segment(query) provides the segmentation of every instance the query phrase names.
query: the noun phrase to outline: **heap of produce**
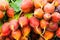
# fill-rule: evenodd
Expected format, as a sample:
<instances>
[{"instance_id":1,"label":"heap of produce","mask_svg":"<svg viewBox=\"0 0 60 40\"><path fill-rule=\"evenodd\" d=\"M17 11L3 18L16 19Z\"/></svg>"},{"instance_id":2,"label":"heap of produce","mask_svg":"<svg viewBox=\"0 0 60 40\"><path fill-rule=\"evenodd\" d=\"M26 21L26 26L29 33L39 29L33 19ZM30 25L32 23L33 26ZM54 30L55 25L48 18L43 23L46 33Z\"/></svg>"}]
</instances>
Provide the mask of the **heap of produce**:
<instances>
[{"instance_id":1,"label":"heap of produce","mask_svg":"<svg viewBox=\"0 0 60 40\"><path fill-rule=\"evenodd\" d=\"M0 0L0 40L60 40L60 0Z\"/></svg>"}]
</instances>

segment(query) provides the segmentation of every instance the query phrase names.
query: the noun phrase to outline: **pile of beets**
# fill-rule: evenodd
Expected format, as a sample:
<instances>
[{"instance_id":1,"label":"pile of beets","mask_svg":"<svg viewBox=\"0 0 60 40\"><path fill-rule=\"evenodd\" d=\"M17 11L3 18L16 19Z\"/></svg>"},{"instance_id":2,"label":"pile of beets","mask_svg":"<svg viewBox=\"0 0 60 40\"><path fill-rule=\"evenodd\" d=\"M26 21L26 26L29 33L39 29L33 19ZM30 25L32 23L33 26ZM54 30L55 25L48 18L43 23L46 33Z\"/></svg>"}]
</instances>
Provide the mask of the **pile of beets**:
<instances>
[{"instance_id":1,"label":"pile of beets","mask_svg":"<svg viewBox=\"0 0 60 40\"><path fill-rule=\"evenodd\" d=\"M3 17L7 15L8 19L7 21L4 21L0 29L0 40L60 40L59 37L60 39L60 0L22 0L22 2L20 6L21 8L21 13L20 11L21 14L19 18L17 19L14 18L15 14L15 12L13 8L11 7L10 7L9 3L5 0L0 0L0 20L3 20L5 18ZM29 13L33 15L29 17L29 18L23 15L28 14ZM6 11L6 14L3 12Z\"/></svg>"}]
</instances>

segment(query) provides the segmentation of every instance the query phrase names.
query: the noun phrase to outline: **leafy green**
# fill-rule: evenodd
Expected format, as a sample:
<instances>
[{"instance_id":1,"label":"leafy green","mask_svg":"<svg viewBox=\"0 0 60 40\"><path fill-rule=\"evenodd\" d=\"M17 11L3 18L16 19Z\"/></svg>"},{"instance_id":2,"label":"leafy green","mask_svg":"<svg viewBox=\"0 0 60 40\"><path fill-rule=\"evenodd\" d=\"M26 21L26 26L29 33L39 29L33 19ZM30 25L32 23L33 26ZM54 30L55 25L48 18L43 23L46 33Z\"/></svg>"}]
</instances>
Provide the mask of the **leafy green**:
<instances>
[{"instance_id":1,"label":"leafy green","mask_svg":"<svg viewBox=\"0 0 60 40\"><path fill-rule=\"evenodd\" d=\"M22 0L16 0L15 2L12 0L11 0L12 2L10 4L11 8L12 6L16 12L18 12L22 9L20 7Z\"/></svg>"},{"instance_id":2,"label":"leafy green","mask_svg":"<svg viewBox=\"0 0 60 40\"><path fill-rule=\"evenodd\" d=\"M28 13L24 15L25 17L30 18L33 16L33 13Z\"/></svg>"}]
</instances>

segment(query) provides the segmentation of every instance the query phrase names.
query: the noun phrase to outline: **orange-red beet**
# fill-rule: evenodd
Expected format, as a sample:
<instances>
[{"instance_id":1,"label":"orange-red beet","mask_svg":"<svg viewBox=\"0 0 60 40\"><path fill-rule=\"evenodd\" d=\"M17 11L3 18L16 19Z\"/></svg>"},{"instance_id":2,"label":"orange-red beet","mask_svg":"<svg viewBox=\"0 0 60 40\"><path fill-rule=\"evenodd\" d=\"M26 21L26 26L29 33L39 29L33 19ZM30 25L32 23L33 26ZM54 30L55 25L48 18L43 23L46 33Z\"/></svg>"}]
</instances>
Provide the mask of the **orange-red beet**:
<instances>
[{"instance_id":1,"label":"orange-red beet","mask_svg":"<svg viewBox=\"0 0 60 40\"><path fill-rule=\"evenodd\" d=\"M46 5L47 1L48 0L37 0L39 1L35 0L34 0L34 4L35 8L40 8L41 6L41 8Z\"/></svg>"},{"instance_id":2,"label":"orange-red beet","mask_svg":"<svg viewBox=\"0 0 60 40\"><path fill-rule=\"evenodd\" d=\"M42 18L44 14L43 10L39 8L40 9L36 9L34 12L34 16L38 18Z\"/></svg>"},{"instance_id":3,"label":"orange-red beet","mask_svg":"<svg viewBox=\"0 0 60 40\"><path fill-rule=\"evenodd\" d=\"M9 8L7 11L7 16L13 18L14 16L14 9L13 8Z\"/></svg>"},{"instance_id":4,"label":"orange-red beet","mask_svg":"<svg viewBox=\"0 0 60 40\"><path fill-rule=\"evenodd\" d=\"M0 10L6 10L10 7L8 2L5 0L0 0Z\"/></svg>"},{"instance_id":5,"label":"orange-red beet","mask_svg":"<svg viewBox=\"0 0 60 40\"><path fill-rule=\"evenodd\" d=\"M54 33L49 31L46 31L44 35L45 39L46 40L52 39L54 35Z\"/></svg>"},{"instance_id":6,"label":"orange-red beet","mask_svg":"<svg viewBox=\"0 0 60 40\"><path fill-rule=\"evenodd\" d=\"M30 20L30 25L33 29L35 33L41 35L42 37L41 33L41 29L39 27L39 20L35 17L31 17Z\"/></svg>"},{"instance_id":7,"label":"orange-red beet","mask_svg":"<svg viewBox=\"0 0 60 40\"><path fill-rule=\"evenodd\" d=\"M53 4L47 3L44 7L44 11L47 13L53 13L55 9L55 6Z\"/></svg>"},{"instance_id":8,"label":"orange-red beet","mask_svg":"<svg viewBox=\"0 0 60 40\"><path fill-rule=\"evenodd\" d=\"M30 12L33 6L33 4L32 0L23 0L21 6L22 11L26 13Z\"/></svg>"},{"instance_id":9,"label":"orange-red beet","mask_svg":"<svg viewBox=\"0 0 60 40\"><path fill-rule=\"evenodd\" d=\"M7 22L3 24L2 27L2 36L8 36L10 33L9 22L8 24Z\"/></svg>"},{"instance_id":10,"label":"orange-red beet","mask_svg":"<svg viewBox=\"0 0 60 40\"><path fill-rule=\"evenodd\" d=\"M34 28L38 27L39 25L39 20L35 17L31 17L30 20L30 26Z\"/></svg>"},{"instance_id":11,"label":"orange-red beet","mask_svg":"<svg viewBox=\"0 0 60 40\"><path fill-rule=\"evenodd\" d=\"M19 40L21 37L21 31L19 30L15 30L17 31L12 31L12 34L11 34L14 39Z\"/></svg>"},{"instance_id":12,"label":"orange-red beet","mask_svg":"<svg viewBox=\"0 0 60 40\"><path fill-rule=\"evenodd\" d=\"M31 30L29 26L27 26L23 28L22 33L24 37L28 36L28 34L29 34Z\"/></svg>"},{"instance_id":13,"label":"orange-red beet","mask_svg":"<svg viewBox=\"0 0 60 40\"><path fill-rule=\"evenodd\" d=\"M15 19L14 19L10 21L9 24L10 29L13 31L17 30L19 25L18 26L18 21Z\"/></svg>"},{"instance_id":14,"label":"orange-red beet","mask_svg":"<svg viewBox=\"0 0 60 40\"><path fill-rule=\"evenodd\" d=\"M58 23L60 19L60 14L58 12L54 12L52 15L52 21Z\"/></svg>"},{"instance_id":15,"label":"orange-red beet","mask_svg":"<svg viewBox=\"0 0 60 40\"><path fill-rule=\"evenodd\" d=\"M22 28L23 28L23 27L28 25L28 19L24 16L23 16L19 18L19 23Z\"/></svg>"},{"instance_id":16,"label":"orange-red beet","mask_svg":"<svg viewBox=\"0 0 60 40\"><path fill-rule=\"evenodd\" d=\"M49 23L45 20L43 19L41 20L40 21L40 26L42 29L47 28Z\"/></svg>"}]
</instances>

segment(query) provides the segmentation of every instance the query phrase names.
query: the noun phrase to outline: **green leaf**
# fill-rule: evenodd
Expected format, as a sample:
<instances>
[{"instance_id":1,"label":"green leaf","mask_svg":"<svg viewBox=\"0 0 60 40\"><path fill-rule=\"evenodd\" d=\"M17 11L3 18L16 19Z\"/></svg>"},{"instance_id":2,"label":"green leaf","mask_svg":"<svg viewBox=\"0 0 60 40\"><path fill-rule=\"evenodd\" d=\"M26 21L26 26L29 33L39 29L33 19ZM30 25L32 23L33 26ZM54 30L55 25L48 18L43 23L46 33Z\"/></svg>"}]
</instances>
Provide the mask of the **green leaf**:
<instances>
[{"instance_id":1,"label":"green leaf","mask_svg":"<svg viewBox=\"0 0 60 40\"><path fill-rule=\"evenodd\" d=\"M33 16L33 13L28 13L24 15L25 17L30 18Z\"/></svg>"},{"instance_id":2,"label":"green leaf","mask_svg":"<svg viewBox=\"0 0 60 40\"><path fill-rule=\"evenodd\" d=\"M20 11L20 8L17 6L15 5L17 4L11 3L10 2L11 7L13 7L16 12Z\"/></svg>"},{"instance_id":3,"label":"green leaf","mask_svg":"<svg viewBox=\"0 0 60 40\"><path fill-rule=\"evenodd\" d=\"M12 0L12 2L10 4L11 8L12 6L16 12L18 12L22 9L20 7L22 0L16 0L15 2Z\"/></svg>"}]
</instances>

